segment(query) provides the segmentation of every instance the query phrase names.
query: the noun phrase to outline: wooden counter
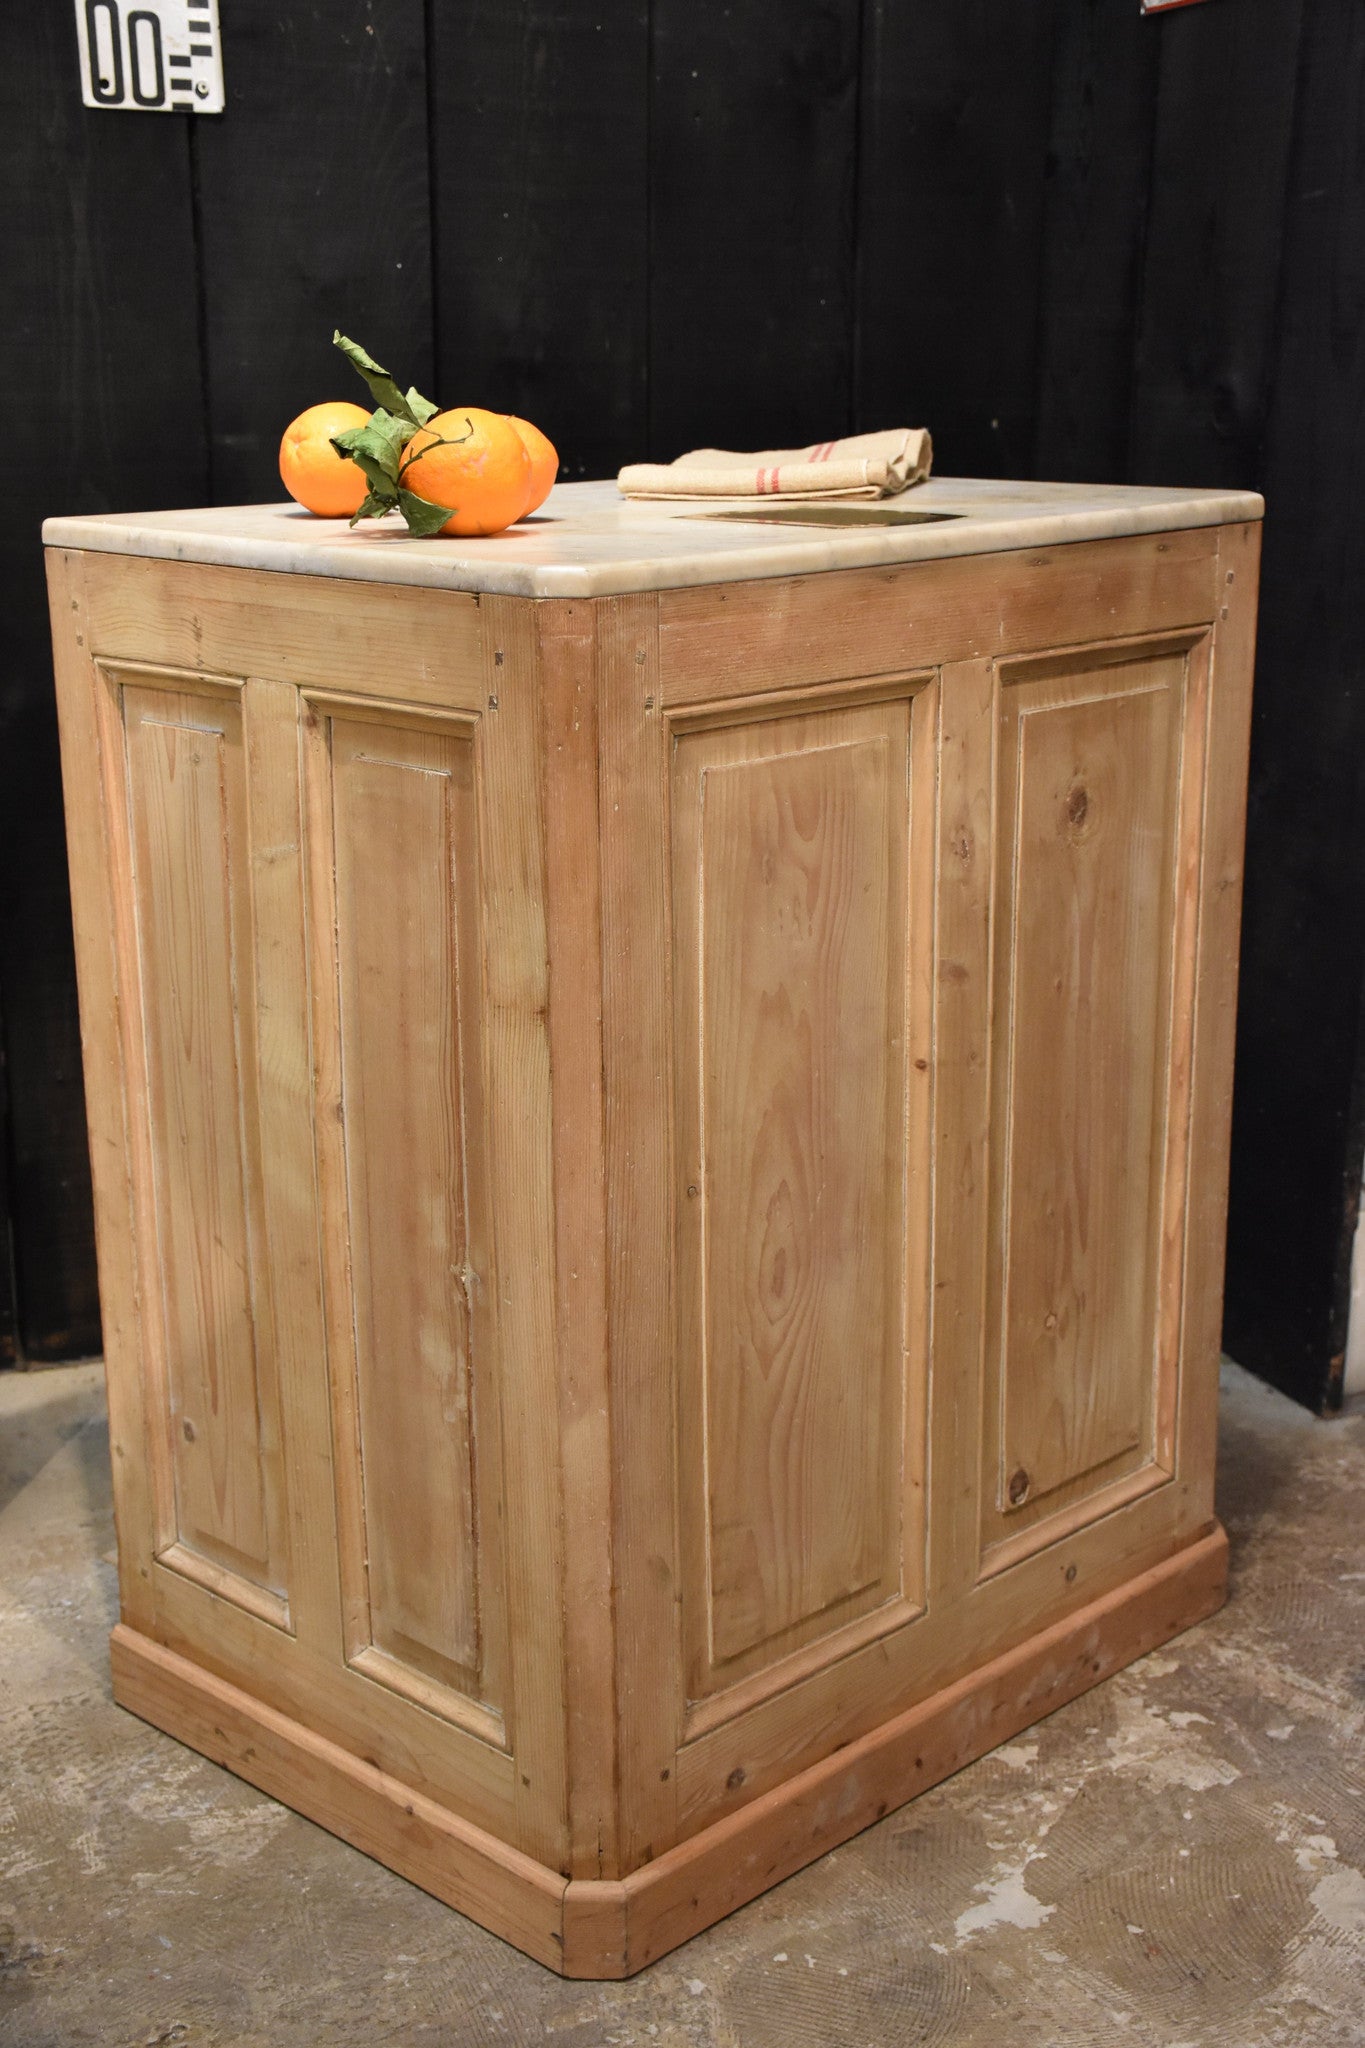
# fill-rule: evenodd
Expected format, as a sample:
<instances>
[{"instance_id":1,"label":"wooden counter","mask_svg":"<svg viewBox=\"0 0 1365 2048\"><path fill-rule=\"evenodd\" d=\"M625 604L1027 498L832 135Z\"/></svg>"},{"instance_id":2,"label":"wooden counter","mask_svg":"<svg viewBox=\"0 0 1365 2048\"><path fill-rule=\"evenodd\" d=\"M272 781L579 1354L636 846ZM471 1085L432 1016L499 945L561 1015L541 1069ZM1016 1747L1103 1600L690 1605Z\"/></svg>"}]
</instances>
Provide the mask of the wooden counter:
<instances>
[{"instance_id":1,"label":"wooden counter","mask_svg":"<svg viewBox=\"0 0 1365 2048\"><path fill-rule=\"evenodd\" d=\"M891 528L777 526L620 502L611 486L563 486L527 528L480 543L355 534L277 506L47 524L109 1386L123 1612L113 1648L116 1697L569 1976L625 1976L1220 1603L1226 1547L1211 1508L1226 1167L1260 501L1252 496L941 481L897 503L941 516Z\"/></svg>"}]
</instances>

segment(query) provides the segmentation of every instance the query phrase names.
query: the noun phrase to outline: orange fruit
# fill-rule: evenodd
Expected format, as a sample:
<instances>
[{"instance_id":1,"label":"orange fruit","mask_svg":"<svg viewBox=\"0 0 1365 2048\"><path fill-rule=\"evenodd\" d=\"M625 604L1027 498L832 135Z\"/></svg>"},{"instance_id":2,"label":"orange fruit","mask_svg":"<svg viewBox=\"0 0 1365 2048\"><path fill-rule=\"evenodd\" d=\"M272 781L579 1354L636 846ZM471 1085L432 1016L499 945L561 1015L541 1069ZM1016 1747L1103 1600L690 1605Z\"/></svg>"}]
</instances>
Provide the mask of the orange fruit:
<instances>
[{"instance_id":1,"label":"orange fruit","mask_svg":"<svg viewBox=\"0 0 1365 2048\"><path fill-rule=\"evenodd\" d=\"M518 417L508 415L508 421L516 430L526 447L532 466L532 495L523 510L523 516L537 509L544 502L554 483L559 465L557 451L546 435L535 425Z\"/></svg>"},{"instance_id":2,"label":"orange fruit","mask_svg":"<svg viewBox=\"0 0 1365 2048\"><path fill-rule=\"evenodd\" d=\"M409 441L400 476L402 486L431 503L451 507L453 515L439 530L442 534L487 535L501 531L521 517L531 490L531 457L515 428L501 414L478 408L454 408L439 413Z\"/></svg>"},{"instance_id":3,"label":"orange fruit","mask_svg":"<svg viewBox=\"0 0 1365 2048\"><path fill-rule=\"evenodd\" d=\"M328 517L351 516L359 507L369 486L359 466L341 456L330 446L331 436L365 425L370 415L358 405L344 401L321 402L303 411L286 429L280 445L279 466L284 487L296 501L315 514Z\"/></svg>"}]
</instances>

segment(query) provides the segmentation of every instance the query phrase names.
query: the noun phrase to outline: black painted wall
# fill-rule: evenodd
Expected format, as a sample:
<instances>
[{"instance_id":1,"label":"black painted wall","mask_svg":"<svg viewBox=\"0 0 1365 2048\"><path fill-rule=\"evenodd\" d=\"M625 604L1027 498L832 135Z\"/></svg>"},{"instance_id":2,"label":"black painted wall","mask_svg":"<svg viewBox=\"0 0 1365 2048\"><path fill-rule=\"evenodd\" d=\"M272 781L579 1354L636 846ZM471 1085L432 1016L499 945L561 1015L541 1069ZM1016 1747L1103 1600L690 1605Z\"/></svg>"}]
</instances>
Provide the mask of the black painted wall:
<instances>
[{"instance_id":1,"label":"black painted wall","mask_svg":"<svg viewBox=\"0 0 1365 2048\"><path fill-rule=\"evenodd\" d=\"M354 392L327 339L337 323L444 402L481 402L542 421L575 479L696 444L777 445L901 421L931 425L940 472L1254 486L1268 492L1229 1256L1228 1341L1235 1354L1318 1408L1333 1404L1365 1114L1360 1035L1365 966L1365 681L1357 616L1365 564L1365 0L1215 0L1145 20L1128 0L464 0L223 0L228 112L219 119L83 111L69 0L0 12L0 168L10 203L7 312L0 329L9 479L0 501L5 602L0 644L0 1095L0 1355L71 1356L99 1342L38 526L44 513L274 498L279 431L307 402Z\"/></svg>"}]
</instances>

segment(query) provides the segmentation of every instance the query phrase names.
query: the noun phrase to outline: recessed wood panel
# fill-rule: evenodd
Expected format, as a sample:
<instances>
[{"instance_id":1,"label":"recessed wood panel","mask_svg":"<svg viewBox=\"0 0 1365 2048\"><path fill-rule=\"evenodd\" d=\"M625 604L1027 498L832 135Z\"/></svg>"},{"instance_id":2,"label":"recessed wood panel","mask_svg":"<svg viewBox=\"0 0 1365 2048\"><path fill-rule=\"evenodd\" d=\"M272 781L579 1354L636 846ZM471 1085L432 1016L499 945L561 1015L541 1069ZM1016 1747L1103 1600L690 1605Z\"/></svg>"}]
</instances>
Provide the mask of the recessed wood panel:
<instances>
[{"instance_id":1,"label":"recessed wood panel","mask_svg":"<svg viewBox=\"0 0 1365 2048\"><path fill-rule=\"evenodd\" d=\"M1015 1533L1152 1464L1161 1360L1158 1342L1162 1208L1168 1131L1168 1082L1185 654L1180 651L1089 668L1074 658L1063 674L1032 671L1003 690L994 1056L996 1150L985 1474L987 1540Z\"/></svg>"},{"instance_id":2,"label":"recessed wood panel","mask_svg":"<svg viewBox=\"0 0 1365 2048\"><path fill-rule=\"evenodd\" d=\"M271 1360L269 1304L261 1271L262 1229L245 779L240 705L235 694L129 684L122 690L131 868L152 1187L146 1255L155 1262L151 1283L159 1296L164 1414L153 1424L168 1431L172 1502L162 1501L158 1549L194 1575L207 1563L215 1588L230 1598L251 1587L279 1594L283 1581L278 1509L278 1418Z\"/></svg>"},{"instance_id":3,"label":"recessed wood panel","mask_svg":"<svg viewBox=\"0 0 1365 2048\"><path fill-rule=\"evenodd\" d=\"M675 741L672 784L679 1217L679 1384L689 1697L699 1700L901 1593L906 1277L907 852L910 706L904 699L683 733Z\"/></svg>"},{"instance_id":4,"label":"recessed wood panel","mask_svg":"<svg viewBox=\"0 0 1365 2048\"><path fill-rule=\"evenodd\" d=\"M483 1101L474 748L472 734L337 717L330 721L336 982L346 1209L354 1306L354 1381L342 1390L355 1441L341 1450L358 1464L353 1496L363 1530L351 1530L353 1571L363 1574L364 1625L352 1647L380 1677L399 1684L413 1673L488 1705L498 1694L496 1631L488 1629L487 1585L498 1556L495 1405L489 1380L491 1336Z\"/></svg>"}]
</instances>

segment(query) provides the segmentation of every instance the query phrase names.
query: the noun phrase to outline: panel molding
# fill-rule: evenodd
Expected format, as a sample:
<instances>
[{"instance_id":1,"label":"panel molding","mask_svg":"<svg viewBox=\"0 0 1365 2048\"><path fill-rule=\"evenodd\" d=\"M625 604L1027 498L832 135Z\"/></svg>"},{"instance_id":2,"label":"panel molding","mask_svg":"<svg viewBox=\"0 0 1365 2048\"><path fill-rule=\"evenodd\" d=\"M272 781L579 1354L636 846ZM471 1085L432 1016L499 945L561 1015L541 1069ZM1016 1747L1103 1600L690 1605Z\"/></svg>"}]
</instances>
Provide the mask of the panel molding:
<instances>
[{"instance_id":1,"label":"panel molding","mask_svg":"<svg viewBox=\"0 0 1365 2048\"><path fill-rule=\"evenodd\" d=\"M1190 1072L1193 1025L1193 976L1200 864L1200 816L1207 696L1208 634L1192 630L1039 653L999 664L1001 691L1000 820L993 970L995 1033L1011 1051L1005 1065L993 1064L994 1127L1004 1135L993 1151L989 1271L982 1359L987 1388L982 1429L979 1577L989 1577L1170 1482L1174 1473ZM1096 1438L1085 1465L1065 1474L1045 1462L1041 1489L1027 1459L1011 1475L1011 1387L1003 1348L1009 1289L1009 1179L1016 1138L1013 1062L1019 1051L1012 960L1017 954L1023 791L1029 726L1052 711L1070 715L1103 706L1110 724L1115 708L1164 696L1171 705L1161 760L1149 785L1165 819L1157 902L1140 907L1143 874L1129 872L1128 916L1147 921L1158 969L1148 1077L1152 1091L1145 1216L1149 1286L1140 1287L1151 1346L1126 1362L1112 1358L1111 1403L1121 1369L1129 1375L1130 1417L1123 1425L1115 1409L1106 1441ZM1077 1210L1071 1218L1071 1243L1083 1266L1096 1250L1086 1242L1101 1213ZM1077 841L1087 835L1088 793L1080 786L1066 830ZM1130 799L1137 784L1116 767L1113 801ZM1057 1304L1046 1326L1061 1343ZM1032 690L1035 702L1019 703L1019 689ZM1135 928L1112 943L1136 943ZM1102 1150L1116 1140L1106 1122ZM1128 1098L1126 1084L1119 1088L1114 1107Z\"/></svg>"},{"instance_id":2,"label":"panel molding","mask_svg":"<svg viewBox=\"0 0 1365 2048\"><path fill-rule=\"evenodd\" d=\"M316 1092L345 1653L351 1668L497 1748L506 1748L501 1432L488 1175L487 1091L478 804L480 719L312 690L303 693ZM419 1104L391 1091L407 1072L448 1075L450 1094ZM402 1384L406 1438L377 1421L392 1377ZM399 895L423 928L407 935L386 923ZM418 1035L427 1050L415 1060L390 1045L388 1033ZM406 1331L391 1340L374 1320L381 1302ZM412 885L412 862L432 859L429 888ZM363 943L347 939L357 917L367 921Z\"/></svg>"},{"instance_id":3,"label":"panel molding","mask_svg":"<svg viewBox=\"0 0 1365 2048\"><path fill-rule=\"evenodd\" d=\"M139 1286L153 1518L151 1554L159 1566L280 1629L290 1630L287 1510L270 1277L266 1258L256 1044L254 909L251 889L249 803L241 681L159 663L94 662L117 918L125 930L119 970L137 1267L158 1282ZM202 1038L227 1030L231 1055L200 1055ZM205 739L214 742L209 784L195 790ZM198 1252L167 1247L165 1234L190 1229Z\"/></svg>"},{"instance_id":4,"label":"panel molding","mask_svg":"<svg viewBox=\"0 0 1365 2048\"><path fill-rule=\"evenodd\" d=\"M672 803L672 965L676 1087L677 1355L686 1675L681 1740L686 1743L922 1613L927 1565L923 1494L928 1372L929 1131L931 1119L936 690L931 673L919 672L759 701L692 707L665 720ZM704 848L707 778L765 776L776 785L783 764L801 764L818 807L829 802L828 776L842 769L852 809L829 814L846 842L835 852L864 872L852 841L872 836L887 847L886 887L872 924L848 940L877 939L885 999L895 1012L866 1044L889 1047L881 1080L896 1110L874 1126L890 1134L890 1149L874 1176L895 1195L868 1210L881 1217L885 1328L879 1341L882 1393L895 1418L874 1452L881 1479L853 1489L860 1501L879 1490L883 1528L864 1574L851 1570L805 1611L770 1616L751 1640L726 1642L726 1625L717 1628L714 1529L717 1489L713 1370L696 1349L710 1325L708 1271L702 1252L715 1195L713 1171L704 1205L688 1192L708 1181L703 1038L692 1027L704 1023L704 938L707 897ZM859 796L855 752L881 788L871 812ZM828 1059L810 1074L815 1109L837 1070ZM825 1139L858 1122L858 1083ZM860 906L836 899L824 909L846 924ZM813 1017L793 1012L787 1023L809 1039ZM782 852L775 840L759 867L775 874ZM811 1531L797 1545L809 1578ZM813 901L824 885L813 872L804 883ZM685 1390L699 1369L698 1409ZM840 1043L857 1045L860 1035L840 1026ZM690 896L698 919L678 916ZM849 1153L855 1183L862 1169Z\"/></svg>"}]
</instances>

